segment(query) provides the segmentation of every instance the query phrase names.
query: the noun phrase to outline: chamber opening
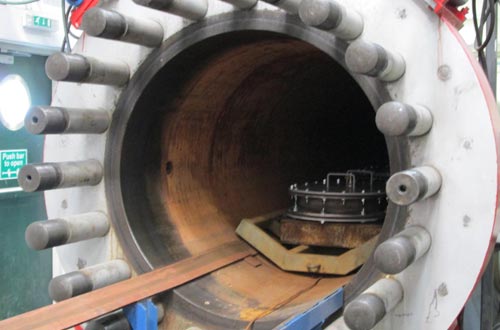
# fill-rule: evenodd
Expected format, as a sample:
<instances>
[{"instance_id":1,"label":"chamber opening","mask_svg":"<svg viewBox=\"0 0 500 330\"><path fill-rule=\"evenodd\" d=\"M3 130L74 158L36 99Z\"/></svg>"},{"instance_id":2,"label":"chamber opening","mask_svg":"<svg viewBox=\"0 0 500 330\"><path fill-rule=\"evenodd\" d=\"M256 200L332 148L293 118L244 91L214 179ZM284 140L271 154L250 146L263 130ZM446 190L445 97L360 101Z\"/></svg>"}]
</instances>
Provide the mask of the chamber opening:
<instances>
[{"instance_id":1,"label":"chamber opening","mask_svg":"<svg viewBox=\"0 0 500 330\"><path fill-rule=\"evenodd\" d=\"M182 51L166 63L157 63L163 67L146 86L128 120L123 142L120 175L122 198L130 229L141 253L136 256L139 264L156 267L199 253L236 239L235 230L241 220L290 207L291 202L288 190L291 184L324 179L329 172L340 172L352 169L371 169L383 172L390 171L385 140L376 128L373 107L358 84L333 58L304 41L270 32L247 31L229 33L206 39ZM199 291L199 304L214 314L236 320L247 321L287 296L308 286L312 279L309 275L283 272L259 256L261 265L256 267L242 261L188 286ZM347 282L349 277L328 277L315 287L289 304L286 308L292 308L321 297L326 292Z\"/></svg>"}]
</instances>

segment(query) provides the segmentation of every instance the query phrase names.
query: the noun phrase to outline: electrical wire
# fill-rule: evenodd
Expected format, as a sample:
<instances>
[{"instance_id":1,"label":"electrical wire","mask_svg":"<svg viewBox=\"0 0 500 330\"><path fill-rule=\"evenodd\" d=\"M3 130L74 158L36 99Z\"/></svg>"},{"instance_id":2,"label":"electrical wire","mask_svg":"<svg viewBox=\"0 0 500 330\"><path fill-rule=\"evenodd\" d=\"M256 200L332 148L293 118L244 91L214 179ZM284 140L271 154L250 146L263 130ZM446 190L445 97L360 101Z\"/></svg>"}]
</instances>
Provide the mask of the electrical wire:
<instances>
[{"instance_id":1,"label":"electrical wire","mask_svg":"<svg viewBox=\"0 0 500 330\"><path fill-rule=\"evenodd\" d=\"M71 22L69 22L68 25L68 31L69 35L75 39L78 39L76 40L80 39L80 36L77 35L71 31Z\"/></svg>"},{"instance_id":2,"label":"electrical wire","mask_svg":"<svg viewBox=\"0 0 500 330\"><path fill-rule=\"evenodd\" d=\"M481 13L479 15L477 8L477 0L472 0L473 23L475 31L476 36L475 47L478 53L478 58L481 65L486 72L487 66L486 56L484 51L490 43L494 36L496 29L497 20L496 7L498 0L484 0L483 5L481 9ZM485 32L485 27L487 26L486 36L483 42L483 36Z\"/></svg>"},{"instance_id":3,"label":"electrical wire","mask_svg":"<svg viewBox=\"0 0 500 330\"><path fill-rule=\"evenodd\" d=\"M39 1L41 0L32 0L14 1L6 1L0 0L0 5L24 5L34 3Z\"/></svg>"},{"instance_id":4,"label":"electrical wire","mask_svg":"<svg viewBox=\"0 0 500 330\"><path fill-rule=\"evenodd\" d=\"M72 25L70 20L70 16L68 14L66 18L66 23L68 30L69 37L70 36L74 38L74 39L79 40L80 38L81 37L72 32L71 27ZM70 6L70 11L74 9L74 6Z\"/></svg>"},{"instance_id":5,"label":"electrical wire","mask_svg":"<svg viewBox=\"0 0 500 330\"><path fill-rule=\"evenodd\" d=\"M69 13L76 7L72 5L70 5L70 7L66 13L65 21L66 23L67 29L69 36L77 40L81 39L79 38L81 37L72 32L71 27L72 26Z\"/></svg>"},{"instance_id":6,"label":"electrical wire","mask_svg":"<svg viewBox=\"0 0 500 330\"><path fill-rule=\"evenodd\" d=\"M64 35L64 37L63 42L61 48L61 52L67 52L71 53L71 47L69 39L69 35L68 18L72 8L70 5L66 11L65 0L61 0L61 9L63 21Z\"/></svg>"}]
</instances>

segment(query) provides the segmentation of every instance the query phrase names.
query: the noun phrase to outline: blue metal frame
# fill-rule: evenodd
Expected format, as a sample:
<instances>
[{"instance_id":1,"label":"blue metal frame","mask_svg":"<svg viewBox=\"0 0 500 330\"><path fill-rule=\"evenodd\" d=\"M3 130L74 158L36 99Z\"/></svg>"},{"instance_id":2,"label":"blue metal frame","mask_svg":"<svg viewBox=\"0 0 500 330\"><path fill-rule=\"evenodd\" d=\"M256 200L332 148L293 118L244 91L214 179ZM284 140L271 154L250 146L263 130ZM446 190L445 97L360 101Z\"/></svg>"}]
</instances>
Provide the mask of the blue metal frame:
<instances>
[{"instance_id":1,"label":"blue metal frame","mask_svg":"<svg viewBox=\"0 0 500 330\"><path fill-rule=\"evenodd\" d=\"M158 313L157 308L150 298L146 300L141 301L123 308L124 313L129 322L130 325L133 330L158 330Z\"/></svg>"},{"instance_id":2,"label":"blue metal frame","mask_svg":"<svg viewBox=\"0 0 500 330\"><path fill-rule=\"evenodd\" d=\"M272 330L320 330L325 320L343 307L343 288L341 288L323 299L304 312L289 319L277 326Z\"/></svg>"}]
</instances>

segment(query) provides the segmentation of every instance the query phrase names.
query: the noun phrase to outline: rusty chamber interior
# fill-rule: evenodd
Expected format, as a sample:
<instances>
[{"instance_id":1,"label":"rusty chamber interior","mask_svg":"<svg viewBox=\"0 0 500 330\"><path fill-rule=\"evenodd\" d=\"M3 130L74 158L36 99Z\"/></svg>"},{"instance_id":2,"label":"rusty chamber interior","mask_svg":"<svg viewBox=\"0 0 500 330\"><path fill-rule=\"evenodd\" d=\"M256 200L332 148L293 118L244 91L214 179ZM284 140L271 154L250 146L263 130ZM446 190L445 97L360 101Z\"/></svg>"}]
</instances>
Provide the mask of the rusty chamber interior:
<instances>
[{"instance_id":1,"label":"rusty chamber interior","mask_svg":"<svg viewBox=\"0 0 500 330\"><path fill-rule=\"evenodd\" d=\"M367 168L388 171L388 159L385 139L375 126L375 111L360 87L344 68L329 56L306 42L272 33L271 32L234 32L207 39L184 50L163 66L146 87L135 105L127 124L121 155L120 179L124 206L130 228L142 252L134 257L139 264L147 264L154 268L207 250L236 239L235 229L241 220L289 207L288 187L293 183L324 178L328 172ZM313 276L283 272L259 255L263 266L255 267L242 261L188 285L198 289L199 303L213 314L239 320L250 320L261 312L311 284ZM347 282L350 278L330 276L286 306L289 310L323 296L331 290Z\"/></svg>"}]
</instances>

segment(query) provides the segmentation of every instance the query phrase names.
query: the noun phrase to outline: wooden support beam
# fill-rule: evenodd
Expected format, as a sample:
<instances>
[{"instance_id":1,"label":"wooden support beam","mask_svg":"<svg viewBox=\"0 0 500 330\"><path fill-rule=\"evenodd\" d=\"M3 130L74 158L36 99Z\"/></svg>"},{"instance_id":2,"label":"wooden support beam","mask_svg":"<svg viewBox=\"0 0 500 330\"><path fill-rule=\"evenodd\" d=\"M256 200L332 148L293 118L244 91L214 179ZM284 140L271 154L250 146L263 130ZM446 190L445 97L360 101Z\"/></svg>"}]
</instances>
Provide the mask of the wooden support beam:
<instances>
[{"instance_id":1,"label":"wooden support beam","mask_svg":"<svg viewBox=\"0 0 500 330\"><path fill-rule=\"evenodd\" d=\"M359 247L380 233L383 224L342 223L326 222L323 224L313 221L306 221L284 218L280 222L279 235L281 242L286 244L301 245L344 248L351 249Z\"/></svg>"}]
</instances>

